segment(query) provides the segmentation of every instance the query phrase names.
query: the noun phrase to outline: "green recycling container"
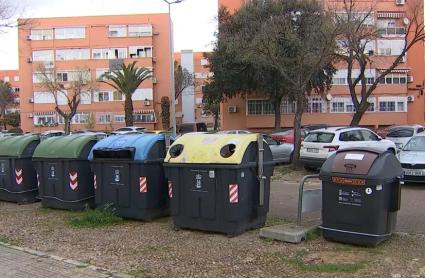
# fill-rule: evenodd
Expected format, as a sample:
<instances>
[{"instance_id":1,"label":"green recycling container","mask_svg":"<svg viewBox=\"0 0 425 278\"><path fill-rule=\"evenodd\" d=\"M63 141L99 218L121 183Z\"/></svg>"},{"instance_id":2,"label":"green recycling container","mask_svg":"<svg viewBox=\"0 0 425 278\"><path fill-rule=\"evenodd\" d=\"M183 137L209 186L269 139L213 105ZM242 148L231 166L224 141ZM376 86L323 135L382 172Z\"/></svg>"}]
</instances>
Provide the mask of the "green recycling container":
<instances>
[{"instance_id":1,"label":"green recycling container","mask_svg":"<svg viewBox=\"0 0 425 278\"><path fill-rule=\"evenodd\" d=\"M185 228L216 232L232 235L237 235L247 230L261 227L265 224L267 213L269 209L270 180L273 173L273 162L271 150L268 145L264 142L262 182L259 178L259 169L260 155L258 143L260 138L258 134L231 135L219 134L186 134L176 140L170 148L164 163L165 172L168 179L170 206L170 210L175 228Z\"/></svg>"},{"instance_id":2,"label":"green recycling container","mask_svg":"<svg viewBox=\"0 0 425 278\"><path fill-rule=\"evenodd\" d=\"M94 208L94 198L93 175L91 172L88 157L92 147L97 141L97 137L93 135L79 135L53 137L43 140L36 149L33 156L33 160L39 180L39 195L43 207L73 210L81 210L88 206Z\"/></svg>"},{"instance_id":3,"label":"green recycling container","mask_svg":"<svg viewBox=\"0 0 425 278\"><path fill-rule=\"evenodd\" d=\"M33 166L32 157L35 149L40 142L39 136L35 135L25 135L21 136L16 136L0 137L0 200L21 203L29 203L37 201L36 196L37 198L38 191L36 173Z\"/></svg>"}]
</instances>

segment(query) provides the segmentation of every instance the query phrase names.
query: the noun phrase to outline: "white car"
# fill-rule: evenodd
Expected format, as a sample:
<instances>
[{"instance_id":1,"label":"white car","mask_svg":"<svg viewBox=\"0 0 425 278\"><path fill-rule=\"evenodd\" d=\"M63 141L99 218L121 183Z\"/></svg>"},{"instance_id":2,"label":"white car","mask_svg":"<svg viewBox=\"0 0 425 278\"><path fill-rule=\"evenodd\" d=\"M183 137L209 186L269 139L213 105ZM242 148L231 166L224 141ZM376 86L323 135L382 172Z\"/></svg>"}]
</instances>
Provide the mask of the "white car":
<instances>
[{"instance_id":1,"label":"white car","mask_svg":"<svg viewBox=\"0 0 425 278\"><path fill-rule=\"evenodd\" d=\"M398 149L402 149L407 142L414 136L424 131L425 130L423 126L419 125L413 125L409 126L408 125L404 126L399 126L391 127L389 130L388 134L386 135L386 139L393 141Z\"/></svg>"},{"instance_id":2,"label":"white car","mask_svg":"<svg viewBox=\"0 0 425 278\"><path fill-rule=\"evenodd\" d=\"M221 130L223 131L218 131L217 134L251 134L251 132L247 130Z\"/></svg>"},{"instance_id":3,"label":"white car","mask_svg":"<svg viewBox=\"0 0 425 278\"><path fill-rule=\"evenodd\" d=\"M121 135L131 133L136 133L140 132L141 133L145 131L147 131L147 129L143 127L130 126L126 126L128 127L119 128L112 132L112 134L117 135Z\"/></svg>"},{"instance_id":4,"label":"white car","mask_svg":"<svg viewBox=\"0 0 425 278\"><path fill-rule=\"evenodd\" d=\"M401 165L403 169L403 182L420 182L425 183L425 133L420 133L409 140L405 145L398 155Z\"/></svg>"},{"instance_id":5,"label":"white car","mask_svg":"<svg viewBox=\"0 0 425 278\"><path fill-rule=\"evenodd\" d=\"M369 148L384 151L388 150L396 154L396 146L392 141L383 139L375 133L367 128L353 127L332 127L311 131L305 138L301 145L300 156L300 161L304 164L305 168L311 169L320 168L327 158L336 151L340 149L353 148Z\"/></svg>"}]
</instances>

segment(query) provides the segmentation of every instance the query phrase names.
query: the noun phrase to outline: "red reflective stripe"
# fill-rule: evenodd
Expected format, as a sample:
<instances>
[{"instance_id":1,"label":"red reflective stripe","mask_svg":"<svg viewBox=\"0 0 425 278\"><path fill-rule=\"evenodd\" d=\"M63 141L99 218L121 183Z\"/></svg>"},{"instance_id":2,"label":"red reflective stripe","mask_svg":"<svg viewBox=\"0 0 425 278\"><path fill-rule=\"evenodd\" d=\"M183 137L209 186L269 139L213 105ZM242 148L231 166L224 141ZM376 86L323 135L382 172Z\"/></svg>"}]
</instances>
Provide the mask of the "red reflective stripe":
<instances>
[{"instance_id":1,"label":"red reflective stripe","mask_svg":"<svg viewBox=\"0 0 425 278\"><path fill-rule=\"evenodd\" d=\"M78 185L78 173L76 172L69 172L69 176L70 180L69 184L71 189L75 191L77 189Z\"/></svg>"},{"instance_id":2,"label":"red reflective stripe","mask_svg":"<svg viewBox=\"0 0 425 278\"><path fill-rule=\"evenodd\" d=\"M173 198L173 191L172 187L173 185L171 181L169 181L168 184L168 192L169 198Z\"/></svg>"},{"instance_id":3,"label":"red reflective stripe","mask_svg":"<svg viewBox=\"0 0 425 278\"><path fill-rule=\"evenodd\" d=\"M140 193L146 193L147 191L147 178L145 177L139 177L139 181Z\"/></svg>"},{"instance_id":4,"label":"red reflective stripe","mask_svg":"<svg viewBox=\"0 0 425 278\"><path fill-rule=\"evenodd\" d=\"M16 182L18 185L22 184L23 180L23 170L18 168L15 168L15 178Z\"/></svg>"},{"instance_id":5,"label":"red reflective stripe","mask_svg":"<svg viewBox=\"0 0 425 278\"><path fill-rule=\"evenodd\" d=\"M229 202L232 203L238 203L238 185L236 184L230 184L229 187Z\"/></svg>"}]
</instances>

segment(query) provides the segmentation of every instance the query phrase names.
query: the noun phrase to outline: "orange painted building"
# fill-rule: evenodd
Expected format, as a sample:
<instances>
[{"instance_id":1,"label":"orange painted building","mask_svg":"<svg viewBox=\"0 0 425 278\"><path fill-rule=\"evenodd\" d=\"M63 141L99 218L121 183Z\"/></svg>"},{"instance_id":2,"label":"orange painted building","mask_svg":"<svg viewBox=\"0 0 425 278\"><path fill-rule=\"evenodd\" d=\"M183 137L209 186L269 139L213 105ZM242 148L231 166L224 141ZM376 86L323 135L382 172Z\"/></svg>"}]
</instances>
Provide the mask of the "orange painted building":
<instances>
[{"instance_id":1,"label":"orange painted building","mask_svg":"<svg viewBox=\"0 0 425 278\"><path fill-rule=\"evenodd\" d=\"M204 122L211 127L214 121L212 116L205 113L203 109L202 100L202 88L206 81L211 75L207 66L209 61L204 56L204 52L194 52L191 50L182 50L182 51L174 54L174 59L185 69L194 76L195 86L185 89L176 101L176 120L177 124L183 123L200 122Z\"/></svg>"},{"instance_id":2,"label":"orange painted building","mask_svg":"<svg viewBox=\"0 0 425 278\"><path fill-rule=\"evenodd\" d=\"M366 112L360 124L366 126L375 127L386 126L394 124L425 124L425 101L424 90L425 56L423 43L419 43L410 49L402 64L386 77L384 82L378 86L369 100L372 105L370 111ZM379 75L380 71L390 66L403 45L408 5L411 1L398 1L405 4L398 4L393 0L378 1L361 1L367 7L375 7L372 15L365 24L377 25L383 35L368 46L374 57L374 67L367 72L366 76L371 80ZM310 96L307 111L303 114L302 125L313 124L348 125L352 119L354 106L351 101L346 79L346 67L342 64L337 66L338 70L334 76L333 85L326 97ZM274 128L274 118L272 109L268 100L253 94L240 98L233 98L222 104L221 109L221 121L222 129L234 129L269 130ZM282 115L282 127L291 127L293 123L295 104L284 100L281 107ZM249 0L219 0L219 6L227 7L232 13ZM327 1L328 5L336 1Z\"/></svg>"},{"instance_id":3,"label":"orange painted building","mask_svg":"<svg viewBox=\"0 0 425 278\"><path fill-rule=\"evenodd\" d=\"M75 70L88 69L92 80L99 80L100 76L122 62L129 63L136 61L136 66L151 68L153 72L153 78L143 82L133 95L134 115L134 125L141 126L151 129L162 129L160 115L161 108L160 101L162 96L170 96L170 79L169 18L168 14L141 14L131 15L94 16L32 19L30 27L20 28L18 33L19 39L19 69L21 97L21 126L24 131L40 132L49 129L63 129L63 120L54 111L54 99L40 83L39 68L40 63L44 64L46 68L55 68L57 73L56 77L66 85L75 75ZM72 120L72 130L90 129L109 131L124 126L124 97L116 92L113 88L97 81L95 92L85 93L81 99L77 114ZM62 109L67 110L67 105L61 105ZM60 103L64 104L63 98Z\"/></svg>"},{"instance_id":4,"label":"orange painted building","mask_svg":"<svg viewBox=\"0 0 425 278\"><path fill-rule=\"evenodd\" d=\"M14 92L14 103L11 107L6 110L6 113L19 110L20 92L20 86L19 71L17 70L0 70L0 80L1 80L10 84Z\"/></svg>"}]
</instances>

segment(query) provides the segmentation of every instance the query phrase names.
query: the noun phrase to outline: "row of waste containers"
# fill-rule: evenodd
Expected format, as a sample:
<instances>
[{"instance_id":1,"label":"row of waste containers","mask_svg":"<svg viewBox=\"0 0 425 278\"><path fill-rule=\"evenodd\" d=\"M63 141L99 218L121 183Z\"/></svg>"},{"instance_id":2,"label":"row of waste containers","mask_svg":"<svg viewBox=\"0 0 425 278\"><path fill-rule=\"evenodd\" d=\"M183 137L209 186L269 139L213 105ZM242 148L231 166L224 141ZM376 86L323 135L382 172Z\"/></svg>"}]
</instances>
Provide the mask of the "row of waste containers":
<instances>
[{"instance_id":1,"label":"row of waste containers","mask_svg":"<svg viewBox=\"0 0 425 278\"><path fill-rule=\"evenodd\" d=\"M253 134L244 135L188 134L177 139L168 150L164 134L133 134L112 136L99 141L92 135L74 135L49 138L40 142L39 136L31 135L0 138L0 200L22 203L41 200L43 207L76 210L92 207L113 206L120 217L144 220L171 215L176 228L187 228L218 232L235 235L247 230L264 226L269 208L270 182L274 167L270 148L264 143L261 135ZM347 159L338 159L343 152L338 152L334 162L325 163L322 169L323 203L322 215L324 236L330 239L368 245L373 245L390 236L395 224L395 214L398 209L400 194L397 172L401 170L394 155L366 150L351 151L352 155ZM360 175L365 182L361 184L347 184L343 182ZM357 220L366 217L365 225L350 225L350 217ZM367 190L373 186L386 194L371 195ZM347 162L351 168L334 166ZM352 173L352 168L358 167L364 171ZM369 158L366 167L361 157ZM366 182L369 171L372 179ZM349 201L341 202L342 198L348 197Z\"/></svg>"}]
</instances>

